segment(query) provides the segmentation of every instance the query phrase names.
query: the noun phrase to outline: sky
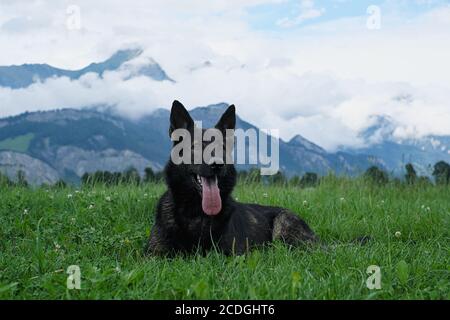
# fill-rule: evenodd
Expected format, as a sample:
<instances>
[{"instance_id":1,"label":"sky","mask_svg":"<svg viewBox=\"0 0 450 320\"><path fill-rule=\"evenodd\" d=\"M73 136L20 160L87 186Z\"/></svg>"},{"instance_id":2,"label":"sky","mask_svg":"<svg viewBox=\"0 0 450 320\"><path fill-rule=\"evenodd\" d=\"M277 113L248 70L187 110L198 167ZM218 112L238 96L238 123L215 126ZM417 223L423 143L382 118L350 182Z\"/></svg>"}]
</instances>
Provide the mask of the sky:
<instances>
[{"instance_id":1,"label":"sky","mask_svg":"<svg viewBox=\"0 0 450 320\"><path fill-rule=\"evenodd\" d=\"M143 47L144 55L132 63L145 63L152 57L176 82L156 82L144 77L127 79L121 71L111 72L100 78L91 74L74 81L64 78L48 80L23 89L0 88L0 117L14 115L27 111L46 110L65 107L78 108L99 104L115 105L119 113L135 118L151 112L160 107L169 108L174 98L182 101L188 109L221 102L234 103L240 117L262 128L280 130L281 137L287 141L298 133L332 152L341 146L361 147L368 143L359 134L372 124L376 116L390 117L395 126L395 139L418 138L428 135L450 135L450 1L430 0L327 0L153 0L147 1L89 0L0 0L0 65L31 63L45 63L65 69L79 69L90 63L105 60L120 48Z\"/></svg>"}]
</instances>

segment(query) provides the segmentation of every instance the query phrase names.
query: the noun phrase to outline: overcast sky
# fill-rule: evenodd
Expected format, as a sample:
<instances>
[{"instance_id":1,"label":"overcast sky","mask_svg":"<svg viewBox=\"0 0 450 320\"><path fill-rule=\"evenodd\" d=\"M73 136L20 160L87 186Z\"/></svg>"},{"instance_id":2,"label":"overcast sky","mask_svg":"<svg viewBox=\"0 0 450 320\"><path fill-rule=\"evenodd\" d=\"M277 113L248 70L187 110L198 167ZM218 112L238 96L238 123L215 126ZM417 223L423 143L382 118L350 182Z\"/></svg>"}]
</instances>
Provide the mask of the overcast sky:
<instances>
[{"instance_id":1,"label":"overcast sky","mask_svg":"<svg viewBox=\"0 0 450 320\"><path fill-rule=\"evenodd\" d=\"M63 107L79 107L103 103L116 105L120 112L136 118L159 107L169 108L173 99L179 99L189 108L221 102L235 103L241 117L263 128L278 128L286 141L298 133L331 151L340 145L358 146L363 144L357 134L371 124L372 115L390 116L397 125L395 135L399 138L418 137L430 134L450 134L450 2L427 0L352 1L348 0L315 1L311 0L153 0L149 1L87 0L58 1L30 0L0 0L0 65L31 63L47 63L60 68L75 69L106 59L119 49L138 46L144 49L144 56L134 63L145 63L147 56L155 59L176 83L153 81L143 77L126 80L120 72L109 73L102 79L89 74L77 81L53 79L18 90L0 88L0 116L14 115L22 112ZM211 67L201 68L207 60Z\"/></svg>"}]
</instances>

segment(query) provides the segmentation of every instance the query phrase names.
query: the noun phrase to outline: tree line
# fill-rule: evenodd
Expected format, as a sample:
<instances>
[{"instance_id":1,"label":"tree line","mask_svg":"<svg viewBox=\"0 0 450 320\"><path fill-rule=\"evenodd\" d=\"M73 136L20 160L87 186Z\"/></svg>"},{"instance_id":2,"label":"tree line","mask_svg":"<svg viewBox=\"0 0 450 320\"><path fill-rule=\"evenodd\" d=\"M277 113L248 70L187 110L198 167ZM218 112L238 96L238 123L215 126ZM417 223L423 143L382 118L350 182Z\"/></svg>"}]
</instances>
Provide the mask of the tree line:
<instances>
[{"instance_id":1,"label":"tree line","mask_svg":"<svg viewBox=\"0 0 450 320\"><path fill-rule=\"evenodd\" d=\"M17 172L16 179L15 181L11 180L8 176L4 174L0 171L0 186L7 186L28 187L28 184L24 171L20 170L18 171Z\"/></svg>"},{"instance_id":2,"label":"tree line","mask_svg":"<svg viewBox=\"0 0 450 320\"><path fill-rule=\"evenodd\" d=\"M290 178L280 171L274 175L268 176L263 176L260 174L260 170L256 168L253 168L248 171L243 170L238 172L237 176L238 182L245 184L257 183L261 183L271 185L280 185L278 186L289 185L303 187L303 188L316 186L319 182L320 178L316 173L311 172L307 172L300 176L296 175Z\"/></svg>"},{"instance_id":3,"label":"tree line","mask_svg":"<svg viewBox=\"0 0 450 320\"><path fill-rule=\"evenodd\" d=\"M313 187L320 183L320 179L316 173L308 172L301 176L295 175L289 178L280 172L272 176L265 177L260 175L258 169L252 169L249 171L243 171L238 173L238 181L245 183L249 183L262 182L267 184L280 185L289 185L303 187ZM372 184L381 185L385 185L392 181L393 182L398 184L405 183L409 185L420 184L432 184L432 180L426 176L418 176L414 166L409 162L405 167L406 175L405 173L403 182L399 177L390 178L388 172L376 166L371 166L364 172L363 177L365 180ZM439 161L434 166L432 175L436 185L450 185L450 165L444 161Z\"/></svg>"},{"instance_id":4,"label":"tree line","mask_svg":"<svg viewBox=\"0 0 450 320\"><path fill-rule=\"evenodd\" d=\"M145 168L143 177L141 177L137 169L132 167L123 172L96 171L91 173L85 173L81 178L82 185L90 185L103 184L109 186L123 184L132 184L139 185L143 183L159 182L164 179L163 172L155 172L149 167ZM25 173L21 169L17 173L15 181L11 179L0 171L0 186L21 187L28 187L29 183L26 179ZM54 183L52 187L58 187L62 188L67 186L67 183L61 179ZM49 186L45 185L43 186L47 187Z\"/></svg>"},{"instance_id":5,"label":"tree line","mask_svg":"<svg viewBox=\"0 0 450 320\"><path fill-rule=\"evenodd\" d=\"M123 172L98 171L90 173L85 173L81 178L82 185L93 186L93 185L102 184L110 186L122 184L129 184L138 185L148 183L160 182L164 180L163 171L155 172L149 167L145 168L143 177L140 175L137 169L132 167ZM311 172L307 172L302 175L295 175L289 178L284 173L280 172L271 176L261 176L259 169L253 168L247 171L238 171L237 178L239 182L244 184L261 183L270 185L307 187L316 187L320 182L320 177L315 173ZM363 175L364 179L373 184L380 185L385 185L391 181L398 183L405 183L409 185L420 184L432 184L431 178L424 176L418 176L414 166L409 162L405 167L406 174L403 181L396 177L392 179L386 171L376 166L369 167ZM439 161L434 165L432 174L435 185L450 185L450 165L444 161ZM28 187L29 184L23 171L19 170L14 181L0 172L0 186L9 186ZM60 180L53 185L55 187L65 187L67 182Z\"/></svg>"},{"instance_id":6,"label":"tree line","mask_svg":"<svg viewBox=\"0 0 450 320\"><path fill-rule=\"evenodd\" d=\"M434 165L432 174L434 181L436 185L450 185L450 165L444 161L439 161ZM372 166L365 171L364 177L369 181L375 184L384 185L390 182L389 176L387 172L381 169L376 166ZM433 184L429 177L425 176L418 176L416 171L414 167L411 163L407 163L405 166L406 175L405 173L404 178L405 183L409 185L420 184ZM401 180L398 178L393 178L394 182L401 183Z\"/></svg>"},{"instance_id":7,"label":"tree line","mask_svg":"<svg viewBox=\"0 0 450 320\"><path fill-rule=\"evenodd\" d=\"M143 177L141 177L137 169L132 167L127 170L123 172L98 171L91 173L86 173L82 176L81 181L83 185L94 185L98 184L111 185L128 184L139 185L145 183L158 182L162 181L164 177L162 172L154 172L152 168L149 167L145 168Z\"/></svg>"}]
</instances>

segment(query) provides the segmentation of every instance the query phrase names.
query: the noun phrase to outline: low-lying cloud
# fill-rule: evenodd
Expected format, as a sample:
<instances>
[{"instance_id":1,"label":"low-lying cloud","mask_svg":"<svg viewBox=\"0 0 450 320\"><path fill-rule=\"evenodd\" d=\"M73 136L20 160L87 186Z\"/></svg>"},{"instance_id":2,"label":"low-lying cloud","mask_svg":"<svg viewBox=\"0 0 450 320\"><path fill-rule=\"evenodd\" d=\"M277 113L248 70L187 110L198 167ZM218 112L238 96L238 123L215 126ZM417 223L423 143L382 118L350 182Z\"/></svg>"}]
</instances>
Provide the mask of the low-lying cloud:
<instances>
[{"instance_id":1,"label":"low-lying cloud","mask_svg":"<svg viewBox=\"0 0 450 320\"><path fill-rule=\"evenodd\" d=\"M282 138L287 140L299 133L331 151L339 146L360 146L364 143L359 136L359 132L372 124L372 115L381 115L394 119L397 127L394 132L395 138L402 139L418 137L430 134L449 134L450 113L448 111L448 91L434 87L416 87L400 83L369 84L362 80L345 80L323 74L308 73L301 76L292 75L288 76L270 68L255 71L244 68L231 68L215 67L211 65L191 72L177 79L175 83L168 81L159 82L143 76L128 78L130 74L126 70L107 72L101 77L92 73L86 74L78 80L71 80L67 78L55 78L34 84L27 88L14 90L6 88L0 88L2 100L1 116L16 114L18 110L34 111L61 108L78 108L103 105L114 106L120 114L134 118L150 113L160 107L169 108L174 98L182 101L190 108L223 101L236 104L239 116L263 128L279 128Z\"/></svg>"}]
</instances>

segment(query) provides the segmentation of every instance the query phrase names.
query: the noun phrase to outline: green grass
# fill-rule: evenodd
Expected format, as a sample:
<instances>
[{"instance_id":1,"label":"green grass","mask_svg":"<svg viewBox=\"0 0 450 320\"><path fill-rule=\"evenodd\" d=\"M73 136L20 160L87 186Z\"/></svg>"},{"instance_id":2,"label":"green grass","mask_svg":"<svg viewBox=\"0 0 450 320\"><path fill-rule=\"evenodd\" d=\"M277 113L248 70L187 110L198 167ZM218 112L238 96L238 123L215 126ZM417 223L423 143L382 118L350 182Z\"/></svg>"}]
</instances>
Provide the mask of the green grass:
<instances>
[{"instance_id":1,"label":"green grass","mask_svg":"<svg viewBox=\"0 0 450 320\"><path fill-rule=\"evenodd\" d=\"M34 133L29 133L29 134L18 136L14 138L10 138L0 141L0 150L8 150L20 152L26 152L28 149L31 141L34 137Z\"/></svg>"},{"instance_id":2,"label":"green grass","mask_svg":"<svg viewBox=\"0 0 450 320\"><path fill-rule=\"evenodd\" d=\"M327 245L303 249L291 249L279 243L256 250L244 256L227 257L214 251L205 257L198 255L172 258L146 257L142 255L142 249L150 230L156 201L165 189L163 185L104 187L59 190L11 188L0 190L0 298L13 299L288 299L450 299L449 242L450 188L426 186L416 187L398 186L374 187L366 185L360 180L348 180L329 177L319 187L312 189L269 187L260 185L238 186L234 194L240 201L283 206L291 209L303 216ZM382 277L380 290L369 290L366 286L366 268L371 265L379 265ZM66 269L71 265L78 265L81 269L81 290L68 290ZM359 235L370 235L373 239L364 247L349 242ZM397 231L402 234L398 237L394 236Z\"/></svg>"}]
</instances>

